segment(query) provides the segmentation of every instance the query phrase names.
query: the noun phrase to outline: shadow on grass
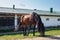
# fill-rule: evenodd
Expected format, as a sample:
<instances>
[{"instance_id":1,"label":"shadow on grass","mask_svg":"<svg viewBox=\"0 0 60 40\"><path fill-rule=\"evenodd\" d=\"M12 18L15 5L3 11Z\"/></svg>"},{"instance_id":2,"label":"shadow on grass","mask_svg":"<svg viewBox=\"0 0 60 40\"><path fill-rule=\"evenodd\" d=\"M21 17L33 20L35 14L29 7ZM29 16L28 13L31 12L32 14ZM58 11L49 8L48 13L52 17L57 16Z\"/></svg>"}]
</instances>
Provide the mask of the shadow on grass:
<instances>
[{"instance_id":1,"label":"shadow on grass","mask_svg":"<svg viewBox=\"0 0 60 40\"><path fill-rule=\"evenodd\" d=\"M18 33L14 34L1 34L0 36L11 35L12 36L19 35L23 35L21 33Z\"/></svg>"},{"instance_id":2,"label":"shadow on grass","mask_svg":"<svg viewBox=\"0 0 60 40\"><path fill-rule=\"evenodd\" d=\"M45 31L57 30L60 30L60 27L49 27L45 28Z\"/></svg>"}]
</instances>

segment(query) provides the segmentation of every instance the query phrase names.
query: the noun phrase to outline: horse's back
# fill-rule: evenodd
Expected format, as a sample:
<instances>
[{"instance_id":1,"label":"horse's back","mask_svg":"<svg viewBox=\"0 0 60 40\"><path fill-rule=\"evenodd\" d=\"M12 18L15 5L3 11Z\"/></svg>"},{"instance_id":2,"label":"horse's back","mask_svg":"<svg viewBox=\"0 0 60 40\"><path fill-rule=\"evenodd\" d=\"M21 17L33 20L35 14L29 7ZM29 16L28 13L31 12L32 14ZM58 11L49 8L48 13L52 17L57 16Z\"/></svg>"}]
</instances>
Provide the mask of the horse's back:
<instances>
[{"instance_id":1,"label":"horse's back","mask_svg":"<svg viewBox=\"0 0 60 40\"><path fill-rule=\"evenodd\" d=\"M21 24L26 24L26 25L31 23L31 15L23 15L20 20Z\"/></svg>"}]
</instances>

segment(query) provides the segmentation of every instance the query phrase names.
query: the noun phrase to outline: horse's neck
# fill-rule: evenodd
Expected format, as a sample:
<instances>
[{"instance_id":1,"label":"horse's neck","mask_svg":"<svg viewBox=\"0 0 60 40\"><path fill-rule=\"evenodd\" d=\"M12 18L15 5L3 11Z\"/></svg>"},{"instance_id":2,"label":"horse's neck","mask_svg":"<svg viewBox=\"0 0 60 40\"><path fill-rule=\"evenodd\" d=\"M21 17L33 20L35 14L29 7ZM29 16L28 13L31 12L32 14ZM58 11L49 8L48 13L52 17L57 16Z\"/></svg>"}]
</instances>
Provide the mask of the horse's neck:
<instances>
[{"instance_id":1,"label":"horse's neck","mask_svg":"<svg viewBox=\"0 0 60 40\"><path fill-rule=\"evenodd\" d=\"M42 23L42 21L40 15L37 15L37 21L38 23Z\"/></svg>"}]
</instances>

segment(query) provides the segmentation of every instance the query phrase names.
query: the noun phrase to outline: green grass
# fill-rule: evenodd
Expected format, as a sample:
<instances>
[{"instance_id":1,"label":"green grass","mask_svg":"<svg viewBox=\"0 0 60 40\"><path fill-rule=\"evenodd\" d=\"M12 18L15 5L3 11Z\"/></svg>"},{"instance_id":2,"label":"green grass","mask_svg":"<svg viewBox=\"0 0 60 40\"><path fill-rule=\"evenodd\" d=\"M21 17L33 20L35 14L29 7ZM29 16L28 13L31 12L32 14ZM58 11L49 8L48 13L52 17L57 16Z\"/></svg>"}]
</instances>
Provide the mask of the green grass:
<instances>
[{"instance_id":1,"label":"green grass","mask_svg":"<svg viewBox=\"0 0 60 40\"><path fill-rule=\"evenodd\" d=\"M45 35L49 35L53 36L56 35L60 35L60 30L49 30L51 31L47 31L46 30Z\"/></svg>"},{"instance_id":2,"label":"green grass","mask_svg":"<svg viewBox=\"0 0 60 40\"><path fill-rule=\"evenodd\" d=\"M23 36L23 34L12 34L4 35L0 35L0 40L10 40L14 39L15 40L19 39L30 38L36 37L40 34L38 32L34 33L37 35L35 36L34 37L32 33L29 34L29 36ZM55 29L52 28L50 29L46 29L45 34L46 35L54 36L55 35L60 35L60 28L53 28Z\"/></svg>"},{"instance_id":3,"label":"green grass","mask_svg":"<svg viewBox=\"0 0 60 40\"><path fill-rule=\"evenodd\" d=\"M56 35L60 35L60 27L55 27L57 28L47 28L45 34L45 35L49 35L53 36Z\"/></svg>"}]
</instances>

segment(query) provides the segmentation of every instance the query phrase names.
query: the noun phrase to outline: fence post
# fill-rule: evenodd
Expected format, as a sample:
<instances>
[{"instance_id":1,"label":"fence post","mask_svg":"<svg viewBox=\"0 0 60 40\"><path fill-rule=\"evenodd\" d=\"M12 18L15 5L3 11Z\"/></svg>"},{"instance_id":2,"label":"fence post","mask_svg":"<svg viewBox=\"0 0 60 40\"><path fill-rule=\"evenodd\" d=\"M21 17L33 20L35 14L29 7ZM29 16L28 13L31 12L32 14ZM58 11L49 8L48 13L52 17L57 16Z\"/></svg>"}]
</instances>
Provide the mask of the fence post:
<instances>
[{"instance_id":1,"label":"fence post","mask_svg":"<svg viewBox=\"0 0 60 40\"><path fill-rule=\"evenodd\" d=\"M18 22L17 18L17 14L15 14L15 23L14 21L15 27L16 32L18 30L17 25L17 20Z\"/></svg>"}]
</instances>

